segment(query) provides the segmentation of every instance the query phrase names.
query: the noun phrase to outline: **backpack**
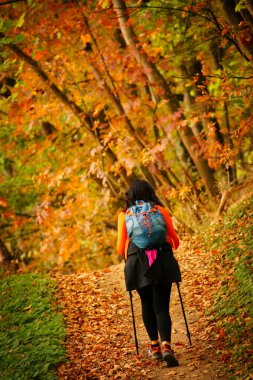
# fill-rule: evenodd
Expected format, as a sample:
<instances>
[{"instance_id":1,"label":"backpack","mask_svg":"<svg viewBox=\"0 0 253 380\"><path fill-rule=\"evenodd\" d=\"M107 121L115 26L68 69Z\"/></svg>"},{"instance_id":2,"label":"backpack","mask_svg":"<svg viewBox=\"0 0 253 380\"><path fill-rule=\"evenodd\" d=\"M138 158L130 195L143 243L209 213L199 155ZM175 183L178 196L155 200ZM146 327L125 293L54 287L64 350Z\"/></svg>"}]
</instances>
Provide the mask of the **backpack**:
<instances>
[{"instance_id":1,"label":"backpack","mask_svg":"<svg viewBox=\"0 0 253 380\"><path fill-rule=\"evenodd\" d=\"M157 207L152 203L141 201L136 201L134 206L127 209L125 219L126 223L126 227L128 236L133 243L139 248L147 248L157 246L162 244L166 242L166 223L161 213Z\"/></svg>"}]
</instances>

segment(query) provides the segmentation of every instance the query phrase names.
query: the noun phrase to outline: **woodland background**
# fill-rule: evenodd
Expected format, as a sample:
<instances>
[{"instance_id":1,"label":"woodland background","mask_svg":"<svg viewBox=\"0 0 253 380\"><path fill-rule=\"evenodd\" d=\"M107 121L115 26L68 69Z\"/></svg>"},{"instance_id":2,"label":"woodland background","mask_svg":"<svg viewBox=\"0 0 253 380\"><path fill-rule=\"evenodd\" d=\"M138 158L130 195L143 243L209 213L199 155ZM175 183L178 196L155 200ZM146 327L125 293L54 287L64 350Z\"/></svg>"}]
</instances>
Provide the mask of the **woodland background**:
<instances>
[{"instance_id":1,"label":"woodland background","mask_svg":"<svg viewBox=\"0 0 253 380\"><path fill-rule=\"evenodd\" d=\"M0 226L1 230L0 243L1 261L22 264L29 270L57 270L67 273L105 267L120 260L115 253L117 216L124 204L124 194L132 178L145 178L154 186L161 200L170 211L180 236L199 230L203 224L209 224L221 213L234 189L244 185L252 174L253 155L252 150L252 101L253 5L251 0L182 1L178 0L141 0L137 1L109 0L94 1L62 0L42 1L32 0L0 1L0 120Z\"/></svg>"}]
</instances>

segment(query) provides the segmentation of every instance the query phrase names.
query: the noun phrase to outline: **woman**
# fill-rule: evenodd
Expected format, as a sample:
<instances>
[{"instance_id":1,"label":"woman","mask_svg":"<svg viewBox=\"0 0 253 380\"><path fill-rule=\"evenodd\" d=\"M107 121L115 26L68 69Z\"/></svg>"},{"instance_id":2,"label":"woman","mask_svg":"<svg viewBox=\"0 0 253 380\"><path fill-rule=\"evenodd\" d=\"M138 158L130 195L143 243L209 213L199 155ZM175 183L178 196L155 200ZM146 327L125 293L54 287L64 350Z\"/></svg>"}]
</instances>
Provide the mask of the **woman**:
<instances>
[{"instance_id":1,"label":"woman","mask_svg":"<svg viewBox=\"0 0 253 380\"><path fill-rule=\"evenodd\" d=\"M151 356L157 360L165 360L169 366L175 366L179 365L170 344L171 340L171 319L169 313L169 306L172 283L181 281L181 276L179 267L177 262L173 255L172 248L177 249L179 245L179 240L174 228L168 211L160 203L152 187L144 180L134 180L126 194L126 210L120 213L118 219L118 235L117 250L119 254L125 255L126 262L125 267L125 279L127 291L136 290L140 296L142 308L142 317L148 335L151 341L149 351ZM166 223L166 242L156 247L157 255L155 260L150 267L144 250L137 247L128 237L125 218L127 209L135 204L137 201L151 202L161 213ZM159 334L161 341L161 347L159 341Z\"/></svg>"}]
</instances>

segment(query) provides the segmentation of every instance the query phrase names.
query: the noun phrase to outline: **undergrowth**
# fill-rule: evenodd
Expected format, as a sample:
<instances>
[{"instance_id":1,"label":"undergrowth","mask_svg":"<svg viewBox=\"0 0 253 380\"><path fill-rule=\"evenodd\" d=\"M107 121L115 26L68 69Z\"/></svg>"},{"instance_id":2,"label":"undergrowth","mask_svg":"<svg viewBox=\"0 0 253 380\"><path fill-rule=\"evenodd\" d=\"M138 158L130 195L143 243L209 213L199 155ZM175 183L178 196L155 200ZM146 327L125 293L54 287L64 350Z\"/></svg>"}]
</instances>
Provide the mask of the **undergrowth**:
<instances>
[{"instance_id":1,"label":"undergrowth","mask_svg":"<svg viewBox=\"0 0 253 380\"><path fill-rule=\"evenodd\" d=\"M252 358L253 350L253 285L252 268L253 258L252 254L253 248L252 237L253 227L252 222L253 218L253 197L230 208L223 220L220 224L210 229L212 230L205 234L205 243L207 247L213 254L212 268L220 279L220 287L215 297L213 308L209 312L216 324L216 329L218 356L224 364L225 369L230 379L249 379L253 372L253 362Z\"/></svg>"},{"instance_id":2,"label":"undergrowth","mask_svg":"<svg viewBox=\"0 0 253 380\"><path fill-rule=\"evenodd\" d=\"M55 370L56 366L65 359L65 350L63 346L63 341L65 337L65 328L61 314L57 312L56 306L52 306L52 298L54 294L55 286L47 276L35 274L23 274L21 275L14 275L5 278L0 281L0 295L1 299L0 314L0 376L1 380L26 380L30 379L45 380L52 380L57 378Z\"/></svg>"}]
</instances>

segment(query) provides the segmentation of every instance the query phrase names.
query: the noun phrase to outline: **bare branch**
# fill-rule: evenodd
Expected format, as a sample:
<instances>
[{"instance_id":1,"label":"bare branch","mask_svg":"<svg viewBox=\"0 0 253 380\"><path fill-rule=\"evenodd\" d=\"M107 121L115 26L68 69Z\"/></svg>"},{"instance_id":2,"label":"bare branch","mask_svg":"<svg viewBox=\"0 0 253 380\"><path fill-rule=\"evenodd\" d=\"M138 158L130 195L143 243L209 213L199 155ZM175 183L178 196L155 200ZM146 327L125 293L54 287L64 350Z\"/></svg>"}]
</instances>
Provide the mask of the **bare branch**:
<instances>
[{"instance_id":1,"label":"bare branch","mask_svg":"<svg viewBox=\"0 0 253 380\"><path fill-rule=\"evenodd\" d=\"M8 0L6 1L0 2L0 6L3 5L12 4L13 3L19 2L23 1L21 2L26 2L26 0Z\"/></svg>"},{"instance_id":2,"label":"bare branch","mask_svg":"<svg viewBox=\"0 0 253 380\"><path fill-rule=\"evenodd\" d=\"M213 23L213 20L209 17L193 11L189 9L179 8L172 7L152 6L126 6L125 9L132 9L131 13L132 12L134 12L138 10L140 11L143 10L156 10L168 12L168 11L183 12L205 19ZM91 12L94 13L98 13L106 11L111 10L111 8L106 8L104 9ZM119 10L123 8L118 7L114 7L115 10L119 9ZM207 11L208 11L208 9L204 9ZM119 16L115 17L118 18L119 18Z\"/></svg>"},{"instance_id":3,"label":"bare branch","mask_svg":"<svg viewBox=\"0 0 253 380\"><path fill-rule=\"evenodd\" d=\"M244 79L246 80L253 79L253 76L246 77L240 76L226 76L228 77L223 76L207 75L205 75L206 78L210 78L223 79L239 79L243 80ZM193 75L181 76L173 75L169 75L169 77L177 78L178 79L182 79L193 78L193 77L198 75L194 74Z\"/></svg>"}]
</instances>

